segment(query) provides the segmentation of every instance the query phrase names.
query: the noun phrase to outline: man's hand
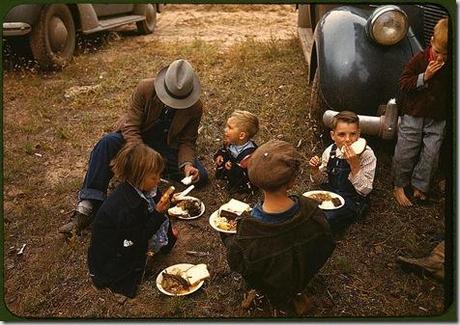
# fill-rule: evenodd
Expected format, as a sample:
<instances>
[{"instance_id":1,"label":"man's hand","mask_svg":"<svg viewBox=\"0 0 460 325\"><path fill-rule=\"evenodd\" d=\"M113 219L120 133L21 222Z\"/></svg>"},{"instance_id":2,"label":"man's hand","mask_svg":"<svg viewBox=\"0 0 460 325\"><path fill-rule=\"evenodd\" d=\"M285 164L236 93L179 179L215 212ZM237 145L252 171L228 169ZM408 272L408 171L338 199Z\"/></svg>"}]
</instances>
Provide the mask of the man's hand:
<instances>
[{"instance_id":1,"label":"man's hand","mask_svg":"<svg viewBox=\"0 0 460 325\"><path fill-rule=\"evenodd\" d=\"M196 168L191 164L186 164L183 170L186 177L191 175L192 177L192 182L197 182L199 178L199 172L197 168Z\"/></svg>"},{"instance_id":2,"label":"man's hand","mask_svg":"<svg viewBox=\"0 0 460 325\"><path fill-rule=\"evenodd\" d=\"M437 71L444 65L444 62L440 61L432 60L434 61L430 61L427 67L423 77L424 81L426 81L432 78Z\"/></svg>"},{"instance_id":3,"label":"man's hand","mask_svg":"<svg viewBox=\"0 0 460 325\"><path fill-rule=\"evenodd\" d=\"M321 165L321 161L319 157L317 156L313 156L309 161L309 165L313 174L317 174L319 171L319 166Z\"/></svg>"},{"instance_id":4,"label":"man's hand","mask_svg":"<svg viewBox=\"0 0 460 325\"><path fill-rule=\"evenodd\" d=\"M344 154L344 158L346 159L350 166L352 175L354 175L359 172L360 168L360 163L359 156L355 153L351 147L345 144L344 144L342 148L342 150Z\"/></svg>"},{"instance_id":5,"label":"man's hand","mask_svg":"<svg viewBox=\"0 0 460 325\"><path fill-rule=\"evenodd\" d=\"M216 157L215 162L217 166L221 166L223 162L223 157L224 156L220 155Z\"/></svg>"}]
</instances>

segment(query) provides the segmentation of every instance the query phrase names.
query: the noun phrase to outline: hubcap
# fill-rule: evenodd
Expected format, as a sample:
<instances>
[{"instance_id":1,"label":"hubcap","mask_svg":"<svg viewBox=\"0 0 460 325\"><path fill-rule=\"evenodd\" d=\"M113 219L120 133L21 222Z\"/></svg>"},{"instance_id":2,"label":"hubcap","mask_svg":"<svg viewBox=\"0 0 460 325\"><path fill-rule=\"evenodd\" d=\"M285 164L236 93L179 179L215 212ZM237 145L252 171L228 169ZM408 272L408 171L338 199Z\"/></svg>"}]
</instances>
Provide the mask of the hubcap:
<instances>
[{"instance_id":1,"label":"hubcap","mask_svg":"<svg viewBox=\"0 0 460 325\"><path fill-rule=\"evenodd\" d=\"M65 47L68 37L68 32L64 23L59 17L53 16L50 21L49 28L49 38L51 49L55 52L61 52Z\"/></svg>"},{"instance_id":2,"label":"hubcap","mask_svg":"<svg viewBox=\"0 0 460 325\"><path fill-rule=\"evenodd\" d=\"M150 28L150 30L153 26L155 22L154 20L155 14L155 9L153 5L149 4L146 9L146 22Z\"/></svg>"}]
</instances>

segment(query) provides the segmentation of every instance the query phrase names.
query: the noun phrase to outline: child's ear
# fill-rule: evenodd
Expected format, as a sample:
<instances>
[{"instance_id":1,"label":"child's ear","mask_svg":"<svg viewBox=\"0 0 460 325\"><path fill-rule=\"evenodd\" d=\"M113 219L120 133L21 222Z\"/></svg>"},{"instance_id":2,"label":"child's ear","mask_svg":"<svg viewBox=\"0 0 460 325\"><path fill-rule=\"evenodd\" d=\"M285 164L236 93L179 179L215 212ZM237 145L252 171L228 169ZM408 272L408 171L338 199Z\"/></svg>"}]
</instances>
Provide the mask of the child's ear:
<instances>
[{"instance_id":1,"label":"child's ear","mask_svg":"<svg viewBox=\"0 0 460 325\"><path fill-rule=\"evenodd\" d=\"M292 189L295 183L297 177L295 175L287 184L287 190Z\"/></svg>"}]
</instances>

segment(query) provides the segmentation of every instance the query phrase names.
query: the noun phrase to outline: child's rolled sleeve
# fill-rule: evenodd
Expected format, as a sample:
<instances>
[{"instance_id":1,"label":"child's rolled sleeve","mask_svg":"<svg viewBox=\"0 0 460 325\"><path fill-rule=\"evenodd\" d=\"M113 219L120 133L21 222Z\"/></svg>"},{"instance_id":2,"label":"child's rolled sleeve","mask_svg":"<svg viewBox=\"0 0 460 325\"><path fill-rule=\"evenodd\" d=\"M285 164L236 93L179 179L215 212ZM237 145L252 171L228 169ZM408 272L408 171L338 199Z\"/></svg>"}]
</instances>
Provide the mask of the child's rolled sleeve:
<instances>
[{"instance_id":1,"label":"child's rolled sleeve","mask_svg":"<svg viewBox=\"0 0 460 325\"><path fill-rule=\"evenodd\" d=\"M375 174L376 164L376 158L374 154L371 150L365 150L362 154L360 158L360 169L354 176L351 172L348 178L358 193L363 196L367 196L371 192L373 188L373 183Z\"/></svg>"}]
</instances>

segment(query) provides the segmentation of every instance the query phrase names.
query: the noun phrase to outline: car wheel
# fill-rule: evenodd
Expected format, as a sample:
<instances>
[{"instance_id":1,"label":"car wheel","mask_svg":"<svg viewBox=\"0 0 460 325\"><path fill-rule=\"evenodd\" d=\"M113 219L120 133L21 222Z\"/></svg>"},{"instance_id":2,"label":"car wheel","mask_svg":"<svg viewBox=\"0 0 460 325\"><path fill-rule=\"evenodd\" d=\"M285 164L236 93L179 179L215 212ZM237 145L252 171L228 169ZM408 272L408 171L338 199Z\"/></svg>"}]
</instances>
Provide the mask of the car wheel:
<instances>
[{"instance_id":1,"label":"car wheel","mask_svg":"<svg viewBox=\"0 0 460 325\"><path fill-rule=\"evenodd\" d=\"M38 22L33 26L30 40L30 44L33 56L39 63L42 68L49 69L59 69L65 66L71 59L75 49L76 38L75 33L75 25L69 8L63 4L51 4L44 7L41 12Z\"/></svg>"},{"instance_id":2,"label":"car wheel","mask_svg":"<svg viewBox=\"0 0 460 325\"><path fill-rule=\"evenodd\" d=\"M156 10L155 6L151 4L147 4L146 6L145 15L146 16L145 20L136 23L137 25L138 31L142 34L149 34L153 33L154 30L156 25Z\"/></svg>"},{"instance_id":3,"label":"car wheel","mask_svg":"<svg viewBox=\"0 0 460 325\"><path fill-rule=\"evenodd\" d=\"M308 116L315 135L321 139L321 140L329 142L329 132L328 128L324 125L322 117L327 108L327 106L322 96L320 85L320 74L318 68L315 73L311 88L310 102Z\"/></svg>"}]
</instances>

